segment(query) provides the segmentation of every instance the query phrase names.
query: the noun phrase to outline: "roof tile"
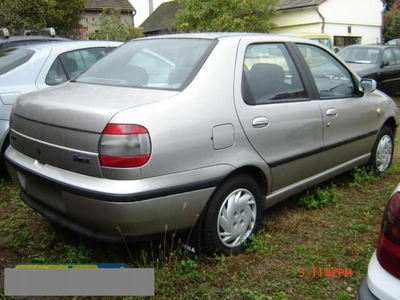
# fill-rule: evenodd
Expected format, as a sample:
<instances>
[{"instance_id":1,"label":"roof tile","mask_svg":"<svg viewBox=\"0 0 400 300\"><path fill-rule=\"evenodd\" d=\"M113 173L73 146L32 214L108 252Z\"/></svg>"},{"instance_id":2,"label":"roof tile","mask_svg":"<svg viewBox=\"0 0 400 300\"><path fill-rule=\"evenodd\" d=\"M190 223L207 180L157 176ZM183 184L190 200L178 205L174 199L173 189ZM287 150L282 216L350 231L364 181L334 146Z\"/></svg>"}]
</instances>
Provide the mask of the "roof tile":
<instances>
[{"instance_id":1,"label":"roof tile","mask_svg":"<svg viewBox=\"0 0 400 300\"><path fill-rule=\"evenodd\" d=\"M183 6L176 1L166 2L161 4L139 27L143 27L144 33L160 31L168 29L172 26L175 19L176 12Z\"/></svg>"},{"instance_id":2,"label":"roof tile","mask_svg":"<svg viewBox=\"0 0 400 300\"><path fill-rule=\"evenodd\" d=\"M86 0L85 3L85 9L92 9L113 8L119 8L125 10L133 10L134 8L131 3L127 0Z\"/></svg>"},{"instance_id":3,"label":"roof tile","mask_svg":"<svg viewBox=\"0 0 400 300\"><path fill-rule=\"evenodd\" d=\"M316 6L320 4L326 0L280 0L278 5L278 9L282 10L289 9L304 7L312 6Z\"/></svg>"}]
</instances>

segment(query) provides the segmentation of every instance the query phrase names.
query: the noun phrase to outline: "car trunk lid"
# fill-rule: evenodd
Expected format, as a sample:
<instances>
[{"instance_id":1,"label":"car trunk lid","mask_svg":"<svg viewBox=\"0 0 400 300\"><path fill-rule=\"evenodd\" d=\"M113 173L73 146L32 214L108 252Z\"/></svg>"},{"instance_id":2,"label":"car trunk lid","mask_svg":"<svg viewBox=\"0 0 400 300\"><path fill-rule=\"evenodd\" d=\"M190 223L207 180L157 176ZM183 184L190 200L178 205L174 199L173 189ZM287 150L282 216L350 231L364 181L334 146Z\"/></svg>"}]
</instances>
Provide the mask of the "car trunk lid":
<instances>
[{"instance_id":1,"label":"car trunk lid","mask_svg":"<svg viewBox=\"0 0 400 300\"><path fill-rule=\"evenodd\" d=\"M102 177L102 173L98 158L99 142L102 132L112 117L123 110L137 106L144 105L173 96L177 92L157 90L148 90L74 83L70 83L54 89L35 92L21 97L17 102L14 108L11 123L11 145L22 153L37 160L40 164L47 164L71 171L91 176Z\"/></svg>"}]
</instances>

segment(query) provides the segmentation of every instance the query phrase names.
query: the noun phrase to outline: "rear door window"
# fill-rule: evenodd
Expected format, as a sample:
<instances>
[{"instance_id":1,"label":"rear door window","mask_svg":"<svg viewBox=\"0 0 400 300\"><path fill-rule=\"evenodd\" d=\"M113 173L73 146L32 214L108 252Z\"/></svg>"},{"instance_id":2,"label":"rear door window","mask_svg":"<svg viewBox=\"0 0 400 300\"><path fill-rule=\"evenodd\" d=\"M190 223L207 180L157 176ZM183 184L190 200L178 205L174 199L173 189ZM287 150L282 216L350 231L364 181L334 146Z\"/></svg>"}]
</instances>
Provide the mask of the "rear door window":
<instances>
[{"instance_id":1,"label":"rear door window","mask_svg":"<svg viewBox=\"0 0 400 300\"><path fill-rule=\"evenodd\" d=\"M61 60L72 59L77 63L78 72L79 72L85 69L90 66L95 62L106 55L108 51L103 47L99 47L101 48L80 49L82 50L72 51L61 55Z\"/></svg>"},{"instance_id":2,"label":"rear door window","mask_svg":"<svg viewBox=\"0 0 400 300\"><path fill-rule=\"evenodd\" d=\"M63 67L59 58L57 58L52 65L46 77L45 81L47 85L56 85L67 81L68 80L67 75Z\"/></svg>"},{"instance_id":3,"label":"rear door window","mask_svg":"<svg viewBox=\"0 0 400 300\"><path fill-rule=\"evenodd\" d=\"M51 85L56 85L71 79L90 66L95 62L107 54L106 48L102 47L95 48L83 49L67 52L62 54L55 60L48 73L46 79L46 84Z\"/></svg>"},{"instance_id":4,"label":"rear door window","mask_svg":"<svg viewBox=\"0 0 400 300\"><path fill-rule=\"evenodd\" d=\"M298 72L284 44L278 43L267 43L265 44L252 44L247 48L244 61L244 75L242 78L242 93L244 101L248 104L252 105L265 104L272 101L285 100L307 99L307 95L305 89Z\"/></svg>"},{"instance_id":5,"label":"rear door window","mask_svg":"<svg viewBox=\"0 0 400 300\"><path fill-rule=\"evenodd\" d=\"M394 48L393 50L396 61L396 64L400 64L400 48Z\"/></svg>"},{"instance_id":6,"label":"rear door window","mask_svg":"<svg viewBox=\"0 0 400 300\"><path fill-rule=\"evenodd\" d=\"M393 54L391 49L389 48L390 49L385 49L382 56L382 63L388 65L394 65L395 63L395 58Z\"/></svg>"}]
</instances>

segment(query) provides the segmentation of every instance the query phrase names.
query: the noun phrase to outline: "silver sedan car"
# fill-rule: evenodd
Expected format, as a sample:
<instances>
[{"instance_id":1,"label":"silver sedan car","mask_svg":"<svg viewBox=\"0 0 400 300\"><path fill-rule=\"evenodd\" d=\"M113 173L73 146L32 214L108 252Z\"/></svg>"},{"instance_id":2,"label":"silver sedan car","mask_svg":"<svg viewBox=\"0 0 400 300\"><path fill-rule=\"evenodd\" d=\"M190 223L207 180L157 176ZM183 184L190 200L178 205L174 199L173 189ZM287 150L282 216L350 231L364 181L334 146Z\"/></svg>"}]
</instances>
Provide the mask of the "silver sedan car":
<instances>
[{"instance_id":1,"label":"silver sedan car","mask_svg":"<svg viewBox=\"0 0 400 300\"><path fill-rule=\"evenodd\" d=\"M8 131L9 117L13 104L18 97L23 94L40 89L48 88L65 82L73 77L112 50L122 44L121 42L99 41L66 41L62 43L52 43L48 42L41 44L30 45L26 47L12 48L0 50L0 156L0 160L3 161L3 154L9 143L8 136Z\"/></svg>"},{"instance_id":2,"label":"silver sedan car","mask_svg":"<svg viewBox=\"0 0 400 300\"><path fill-rule=\"evenodd\" d=\"M397 109L393 99L376 89L376 82L371 79L361 79L330 51L318 43L301 38L263 34L223 33L199 33L150 37L133 40L118 48L71 81L58 87L21 96L15 104L10 123L10 146L5 153L11 177L20 187L20 197L31 207L56 223L87 236L112 241L124 239L138 240L179 232L189 232L199 251L210 254L216 253L235 254L243 251L251 235L258 230L263 210L301 191L355 167L369 164L379 173L386 171L392 162Z\"/></svg>"}]
</instances>

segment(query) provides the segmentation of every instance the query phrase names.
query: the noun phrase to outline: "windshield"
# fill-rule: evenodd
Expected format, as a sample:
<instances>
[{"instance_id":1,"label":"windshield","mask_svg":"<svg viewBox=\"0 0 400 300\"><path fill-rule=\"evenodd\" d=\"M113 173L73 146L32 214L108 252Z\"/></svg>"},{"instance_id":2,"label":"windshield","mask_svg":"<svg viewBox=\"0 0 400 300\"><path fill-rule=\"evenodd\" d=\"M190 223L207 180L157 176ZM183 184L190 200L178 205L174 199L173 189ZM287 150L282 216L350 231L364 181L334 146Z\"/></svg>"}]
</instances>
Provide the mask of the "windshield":
<instances>
[{"instance_id":1,"label":"windshield","mask_svg":"<svg viewBox=\"0 0 400 300\"><path fill-rule=\"evenodd\" d=\"M0 51L0 75L2 75L22 65L28 61L32 57L35 52L34 51L29 49L10 48L5 50Z\"/></svg>"},{"instance_id":2,"label":"windshield","mask_svg":"<svg viewBox=\"0 0 400 300\"><path fill-rule=\"evenodd\" d=\"M215 44L217 40L203 39L175 38L157 38L155 39L140 39L131 41L121 46L95 64L93 66L73 80L73 82L132 87L168 89L179 90L185 87L196 74Z\"/></svg>"},{"instance_id":3,"label":"windshield","mask_svg":"<svg viewBox=\"0 0 400 300\"><path fill-rule=\"evenodd\" d=\"M313 40L318 42L323 45L327 48L331 50L332 50L332 46L330 40L326 38L310 38Z\"/></svg>"},{"instance_id":4,"label":"windshield","mask_svg":"<svg viewBox=\"0 0 400 300\"><path fill-rule=\"evenodd\" d=\"M376 64L378 63L379 55L381 50L380 49L365 47L347 47L349 48L345 48L337 53L338 56L348 63L371 64Z\"/></svg>"}]
</instances>

